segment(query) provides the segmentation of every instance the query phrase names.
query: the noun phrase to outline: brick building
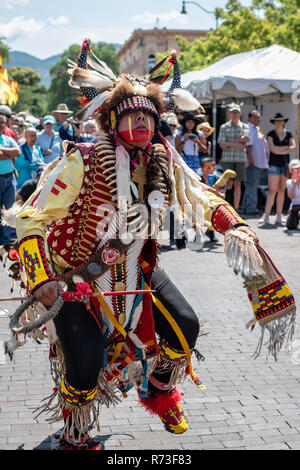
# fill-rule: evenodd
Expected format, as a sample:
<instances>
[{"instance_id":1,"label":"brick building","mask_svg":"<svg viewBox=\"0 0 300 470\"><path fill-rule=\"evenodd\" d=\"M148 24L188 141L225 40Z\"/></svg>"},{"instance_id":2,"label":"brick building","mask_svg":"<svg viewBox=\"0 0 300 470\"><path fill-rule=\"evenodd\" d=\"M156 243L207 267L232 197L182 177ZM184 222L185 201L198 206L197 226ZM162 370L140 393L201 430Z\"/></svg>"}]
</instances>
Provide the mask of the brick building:
<instances>
[{"instance_id":1,"label":"brick building","mask_svg":"<svg viewBox=\"0 0 300 470\"><path fill-rule=\"evenodd\" d=\"M156 62L156 53L158 52L162 53L170 49L175 49L179 50L175 37L180 36L191 42L200 37L204 37L208 31L204 30L188 30L160 28L155 27L154 29L148 30L136 29L129 38L118 51L116 54L119 61L120 73L124 72L142 75L153 67Z\"/></svg>"}]
</instances>

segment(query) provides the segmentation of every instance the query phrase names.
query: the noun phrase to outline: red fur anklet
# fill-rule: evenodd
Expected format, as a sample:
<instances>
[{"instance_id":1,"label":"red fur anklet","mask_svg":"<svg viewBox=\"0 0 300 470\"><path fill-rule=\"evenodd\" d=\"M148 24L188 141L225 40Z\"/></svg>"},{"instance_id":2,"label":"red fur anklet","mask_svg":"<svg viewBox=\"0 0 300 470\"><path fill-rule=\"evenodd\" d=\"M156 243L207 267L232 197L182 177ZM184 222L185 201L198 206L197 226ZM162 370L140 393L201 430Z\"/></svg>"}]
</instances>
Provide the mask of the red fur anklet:
<instances>
[{"instance_id":1,"label":"red fur anklet","mask_svg":"<svg viewBox=\"0 0 300 470\"><path fill-rule=\"evenodd\" d=\"M143 407L151 413L160 416L167 412L169 408L171 408L184 399L176 387L171 393L159 393L151 397L147 398L142 398L138 397L139 401Z\"/></svg>"}]
</instances>

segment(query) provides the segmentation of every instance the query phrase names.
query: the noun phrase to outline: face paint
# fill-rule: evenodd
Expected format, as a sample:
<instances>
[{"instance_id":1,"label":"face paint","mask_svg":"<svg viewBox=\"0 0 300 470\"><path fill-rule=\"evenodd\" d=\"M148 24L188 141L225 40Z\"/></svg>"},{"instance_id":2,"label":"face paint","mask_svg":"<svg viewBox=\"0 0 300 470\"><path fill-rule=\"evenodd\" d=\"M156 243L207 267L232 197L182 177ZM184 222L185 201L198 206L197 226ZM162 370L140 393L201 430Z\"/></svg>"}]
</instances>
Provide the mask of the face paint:
<instances>
[{"instance_id":1,"label":"face paint","mask_svg":"<svg viewBox=\"0 0 300 470\"><path fill-rule=\"evenodd\" d=\"M129 130L122 131L118 133L122 139L123 140L127 142L134 142L138 143L147 142L151 140L154 134L150 129L133 129L131 134Z\"/></svg>"},{"instance_id":2,"label":"face paint","mask_svg":"<svg viewBox=\"0 0 300 470\"><path fill-rule=\"evenodd\" d=\"M128 119L128 126L130 137L131 142L133 140L132 129L131 121L131 117L129 114Z\"/></svg>"},{"instance_id":3,"label":"face paint","mask_svg":"<svg viewBox=\"0 0 300 470\"><path fill-rule=\"evenodd\" d=\"M149 115L147 115L148 128L142 129L132 129L132 124L131 117L129 114L128 119L128 128L127 130L119 131L119 134L124 141L128 142L137 143L150 142L154 134L154 133L151 129L151 124Z\"/></svg>"},{"instance_id":4,"label":"face paint","mask_svg":"<svg viewBox=\"0 0 300 470\"><path fill-rule=\"evenodd\" d=\"M149 115L147 115L148 127L148 140L150 141L152 137L151 136L151 125Z\"/></svg>"}]
</instances>

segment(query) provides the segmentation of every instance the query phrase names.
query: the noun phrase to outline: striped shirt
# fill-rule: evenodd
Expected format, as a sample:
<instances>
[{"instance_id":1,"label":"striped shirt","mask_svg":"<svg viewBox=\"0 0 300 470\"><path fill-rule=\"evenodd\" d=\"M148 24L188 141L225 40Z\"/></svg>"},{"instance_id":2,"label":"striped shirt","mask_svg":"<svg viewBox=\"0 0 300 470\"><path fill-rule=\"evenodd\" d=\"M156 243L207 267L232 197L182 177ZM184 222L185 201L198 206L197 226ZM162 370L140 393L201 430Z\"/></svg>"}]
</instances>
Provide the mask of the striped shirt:
<instances>
[{"instance_id":1,"label":"striped shirt","mask_svg":"<svg viewBox=\"0 0 300 470\"><path fill-rule=\"evenodd\" d=\"M238 121L237 125L233 125L231 120L220 126L220 129L218 139L218 143L223 142L228 143L233 142L238 139L242 137L249 136L250 133L248 124ZM230 148L222 151L222 162L246 162L246 150L244 149Z\"/></svg>"}]
</instances>

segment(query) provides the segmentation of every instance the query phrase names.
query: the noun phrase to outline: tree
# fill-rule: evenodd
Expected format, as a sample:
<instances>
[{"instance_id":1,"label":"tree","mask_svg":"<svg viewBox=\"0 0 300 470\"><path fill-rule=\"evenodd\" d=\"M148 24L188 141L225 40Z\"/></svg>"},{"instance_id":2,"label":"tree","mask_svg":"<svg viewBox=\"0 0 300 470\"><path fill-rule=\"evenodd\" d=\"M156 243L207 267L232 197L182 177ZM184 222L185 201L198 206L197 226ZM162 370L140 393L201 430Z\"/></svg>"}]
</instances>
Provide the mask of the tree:
<instances>
[{"instance_id":1,"label":"tree","mask_svg":"<svg viewBox=\"0 0 300 470\"><path fill-rule=\"evenodd\" d=\"M3 63L5 62L9 62L10 58L9 52L9 48L4 42L5 38L1 37L0 38L0 55L2 58Z\"/></svg>"},{"instance_id":2,"label":"tree","mask_svg":"<svg viewBox=\"0 0 300 470\"><path fill-rule=\"evenodd\" d=\"M214 13L221 23L216 31L209 31L206 36L195 40L191 43L181 37L176 37L180 52L178 58L182 72L197 70L208 66L229 55L244 52L277 44L300 52L300 0L281 0L277 2L270 0L252 0L252 4L248 7L243 6L238 0L229 0L224 8L217 8ZM158 54L158 59L162 58L165 54Z\"/></svg>"},{"instance_id":3,"label":"tree","mask_svg":"<svg viewBox=\"0 0 300 470\"><path fill-rule=\"evenodd\" d=\"M54 111L59 103L66 103L69 108L73 111L76 111L80 105L77 99L82 93L80 91L70 87L68 83L70 77L67 71L68 67L68 59L75 61L81 49L80 45L74 44L64 51L59 61L50 68L51 79L51 83L48 94L48 112ZM118 62L115 53L115 48L112 44L108 44L103 42L91 44L91 48L93 52L99 59L104 61L112 69L114 73L118 74Z\"/></svg>"},{"instance_id":4,"label":"tree","mask_svg":"<svg viewBox=\"0 0 300 470\"><path fill-rule=\"evenodd\" d=\"M280 0L279 2L275 2L266 0L253 0L252 9L255 11L262 12L266 19L273 25L274 29L275 43L294 50L300 53L300 0Z\"/></svg>"},{"instance_id":5,"label":"tree","mask_svg":"<svg viewBox=\"0 0 300 470\"><path fill-rule=\"evenodd\" d=\"M28 67L15 66L8 69L8 79L17 81L19 85L19 98L17 103L12 106L12 110L18 113L19 111L29 110L34 116L39 117L44 115L46 111L46 102L47 90L45 86L40 83L41 79L40 75L34 70Z\"/></svg>"}]
</instances>

